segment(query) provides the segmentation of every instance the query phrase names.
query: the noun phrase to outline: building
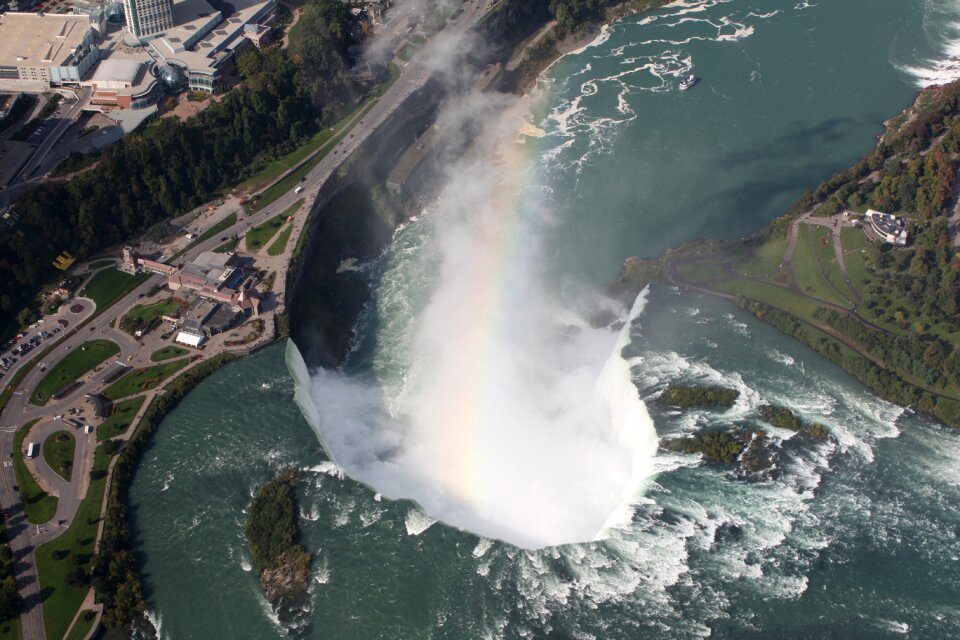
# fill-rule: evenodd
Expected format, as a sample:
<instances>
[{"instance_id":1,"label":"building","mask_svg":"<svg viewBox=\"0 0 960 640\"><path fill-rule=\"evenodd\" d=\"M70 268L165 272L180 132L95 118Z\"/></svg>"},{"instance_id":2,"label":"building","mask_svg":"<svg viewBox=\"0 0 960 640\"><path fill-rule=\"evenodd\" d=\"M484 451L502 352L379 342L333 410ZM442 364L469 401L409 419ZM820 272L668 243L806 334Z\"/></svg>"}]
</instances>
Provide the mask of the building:
<instances>
[{"instance_id":1,"label":"building","mask_svg":"<svg viewBox=\"0 0 960 640\"><path fill-rule=\"evenodd\" d=\"M165 32L174 27L174 6L172 0L123 0L127 28L131 34L140 39L146 39Z\"/></svg>"},{"instance_id":2,"label":"building","mask_svg":"<svg viewBox=\"0 0 960 640\"><path fill-rule=\"evenodd\" d=\"M196 291L200 295L215 300L221 301L222 295L226 295L228 300L237 286L243 278L243 272L239 269L240 259L234 254L207 251L202 253L193 261L185 264L168 278L168 287L175 291L183 288Z\"/></svg>"},{"instance_id":3,"label":"building","mask_svg":"<svg viewBox=\"0 0 960 640\"><path fill-rule=\"evenodd\" d=\"M211 93L222 87L222 79L230 61L241 52L251 46L259 47L268 42L270 28L275 18L276 0L233 0L229 6L233 11L227 15L216 9L206 0L182 0L174 5L175 25L162 36L150 41L151 49L161 57L166 64L184 73L189 90Z\"/></svg>"},{"instance_id":4,"label":"building","mask_svg":"<svg viewBox=\"0 0 960 640\"><path fill-rule=\"evenodd\" d=\"M128 59L111 57L100 63L89 80L81 83L92 88L91 104L100 106L115 107L125 109L141 109L156 103L164 94L164 86L160 80L148 71L149 64L139 59Z\"/></svg>"},{"instance_id":5,"label":"building","mask_svg":"<svg viewBox=\"0 0 960 640\"><path fill-rule=\"evenodd\" d=\"M904 246L907 244L908 236L906 229L906 222L903 218L869 209L864 216L869 220L872 231L886 242L899 246Z\"/></svg>"},{"instance_id":6,"label":"building","mask_svg":"<svg viewBox=\"0 0 960 640\"><path fill-rule=\"evenodd\" d=\"M141 271L147 271L158 274L170 276L177 273L177 267L160 262L144 258L135 250L129 246L123 248L123 258L118 270L132 274Z\"/></svg>"},{"instance_id":7,"label":"building","mask_svg":"<svg viewBox=\"0 0 960 640\"><path fill-rule=\"evenodd\" d=\"M100 52L96 44L105 25L91 16L62 14L7 13L0 15L0 79L6 86L47 87L52 85L77 84L98 63Z\"/></svg>"}]
</instances>

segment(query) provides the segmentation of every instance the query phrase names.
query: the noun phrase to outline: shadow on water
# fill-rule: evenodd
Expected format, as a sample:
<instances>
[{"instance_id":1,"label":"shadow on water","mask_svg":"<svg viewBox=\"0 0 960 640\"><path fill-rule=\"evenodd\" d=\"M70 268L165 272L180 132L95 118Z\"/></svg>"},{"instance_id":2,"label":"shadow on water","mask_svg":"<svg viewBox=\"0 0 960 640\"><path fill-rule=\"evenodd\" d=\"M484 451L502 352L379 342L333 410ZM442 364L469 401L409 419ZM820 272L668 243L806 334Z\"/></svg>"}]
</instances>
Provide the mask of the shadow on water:
<instances>
[{"instance_id":1,"label":"shadow on water","mask_svg":"<svg viewBox=\"0 0 960 640\"><path fill-rule=\"evenodd\" d=\"M361 262L373 259L390 243L400 213L383 202L382 193L369 185L359 184L344 190L319 212L314 245L308 249L310 257L306 265L296 294L291 303L291 318L292 336L309 367L321 366L331 368L339 366L348 352L354 335L354 325L370 299L372 284L365 274L352 270L337 271L343 261L352 259Z\"/></svg>"},{"instance_id":2,"label":"shadow on water","mask_svg":"<svg viewBox=\"0 0 960 640\"><path fill-rule=\"evenodd\" d=\"M851 117L834 117L812 126L794 126L792 131L771 139L765 139L764 143L747 150L739 151L720 157L719 166L732 170L738 170L737 165L753 163L768 163L779 158L809 157L812 153L826 145L832 145L848 139L852 128L857 122ZM864 120L871 124L875 122Z\"/></svg>"}]
</instances>

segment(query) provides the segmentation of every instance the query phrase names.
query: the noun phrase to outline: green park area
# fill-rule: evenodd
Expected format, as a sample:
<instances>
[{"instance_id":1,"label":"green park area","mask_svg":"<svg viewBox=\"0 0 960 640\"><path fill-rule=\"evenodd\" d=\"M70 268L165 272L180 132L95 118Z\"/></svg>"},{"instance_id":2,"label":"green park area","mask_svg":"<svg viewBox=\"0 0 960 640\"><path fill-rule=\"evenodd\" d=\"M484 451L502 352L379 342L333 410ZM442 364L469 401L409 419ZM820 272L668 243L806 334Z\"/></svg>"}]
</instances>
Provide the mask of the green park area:
<instances>
[{"instance_id":1,"label":"green park area","mask_svg":"<svg viewBox=\"0 0 960 640\"><path fill-rule=\"evenodd\" d=\"M51 434L45 439L42 449L43 457L46 463L65 480L70 481L72 473L76 441L74 435L61 429Z\"/></svg>"},{"instance_id":2,"label":"green park area","mask_svg":"<svg viewBox=\"0 0 960 640\"><path fill-rule=\"evenodd\" d=\"M99 312L149 279L151 274L147 273L132 275L113 269L107 268L96 273L79 293L80 297L93 299Z\"/></svg>"},{"instance_id":3,"label":"green park area","mask_svg":"<svg viewBox=\"0 0 960 640\"><path fill-rule=\"evenodd\" d=\"M92 628L93 624L96 619L96 612L92 610L84 610L78 617L76 622L65 638L65 640L84 640L87 636Z\"/></svg>"},{"instance_id":4,"label":"green park area","mask_svg":"<svg viewBox=\"0 0 960 640\"><path fill-rule=\"evenodd\" d=\"M120 328L131 334L145 327L149 327L163 316L169 316L177 311L181 307L181 303L172 297L153 304L147 305L136 305L123 317L120 323Z\"/></svg>"},{"instance_id":5,"label":"green park area","mask_svg":"<svg viewBox=\"0 0 960 640\"><path fill-rule=\"evenodd\" d=\"M143 403L146 396L137 396L113 404L112 412L97 428L97 440L100 441L112 438L121 435L126 432Z\"/></svg>"},{"instance_id":6,"label":"green park area","mask_svg":"<svg viewBox=\"0 0 960 640\"><path fill-rule=\"evenodd\" d=\"M120 352L119 345L109 340L99 339L87 342L72 350L68 355L49 371L37 385L30 397L30 402L37 406L44 406L57 391L71 384L102 363Z\"/></svg>"},{"instance_id":7,"label":"green park area","mask_svg":"<svg viewBox=\"0 0 960 640\"><path fill-rule=\"evenodd\" d=\"M285 223L286 219L286 214L279 214L250 229L247 233L245 239L245 245L247 250L251 252L257 251L268 242Z\"/></svg>"},{"instance_id":8,"label":"green park area","mask_svg":"<svg viewBox=\"0 0 960 640\"><path fill-rule=\"evenodd\" d=\"M286 226L277 236L273 243L267 249L269 255L274 256L281 255L284 251L293 231L293 224Z\"/></svg>"},{"instance_id":9,"label":"green park area","mask_svg":"<svg viewBox=\"0 0 960 640\"><path fill-rule=\"evenodd\" d=\"M288 217L293 216L304 203L304 199L299 199L288 207L281 213L249 231L246 235L246 246L249 251L255 251L265 245L284 224ZM279 255L283 250L292 232L292 227L289 225L281 231L277 239L268 249L269 255ZM282 245L277 249L278 244L282 241Z\"/></svg>"},{"instance_id":10,"label":"green park area","mask_svg":"<svg viewBox=\"0 0 960 640\"><path fill-rule=\"evenodd\" d=\"M43 603L43 610L46 638L62 638L66 633L89 590L90 573L93 565L95 544L110 457L102 446L97 446L88 490L67 530L57 538L37 548L35 555Z\"/></svg>"},{"instance_id":11,"label":"green park area","mask_svg":"<svg viewBox=\"0 0 960 640\"><path fill-rule=\"evenodd\" d=\"M189 354L189 350L172 345L170 345L153 352L150 357L151 361L160 362L181 356Z\"/></svg>"},{"instance_id":12,"label":"green park area","mask_svg":"<svg viewBox=\"0 0 960 640\"><path fill-rule=\"evenodd\" d=\"M41 489L27 467L23 459L24 441L29 429L40 420L34 420L21 427L14 436L13 459L14 470L19 488L19 495L28 522L32 524L41 524L49 521L54 517L58 502L57 498L48 494Z\"/></svg>"},{"instance_id":13,"label":"green park area","mask_svg":"<svg viewBox=\"0 0 960 640\"><path fill-rule=\"evenodd\" d=\"M103 395L109 399L114 400L152 389L160 384L172 375L190 363L188 358L166 362L151 367L135 369L129 372L103 391Z\"/></svg>"}]
</instances>

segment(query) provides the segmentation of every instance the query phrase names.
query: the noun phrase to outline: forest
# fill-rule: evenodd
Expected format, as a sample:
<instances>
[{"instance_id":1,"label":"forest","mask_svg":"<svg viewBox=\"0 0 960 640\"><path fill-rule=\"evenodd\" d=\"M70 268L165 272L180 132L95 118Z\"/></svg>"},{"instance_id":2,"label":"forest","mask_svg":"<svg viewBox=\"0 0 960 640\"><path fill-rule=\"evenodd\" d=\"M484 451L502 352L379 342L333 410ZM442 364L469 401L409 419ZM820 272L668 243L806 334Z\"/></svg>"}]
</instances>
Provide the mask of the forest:
<instances>
[{"instance_id":1,"label":"forest","mask_svg":"<svg viewBox=\"0 0 960 640\"><path fill-rule=\"evenodd\" d=\"M64 250L81 259L138 235L155 224L188 211L224 191L273 158L290 151L340 115L366 88L352 75L346 50L354 38L349 7L333 0L311 0L304 6L304 25L294 48L245 53L236 61L242 84L186 122L165 117L146 134L129 136L102 151L95 166L66 181L48 181L24 190L13 205L20 219L14 230L0 232L0 269L7 273L0 280L0 328L9 327L18 310L29 304L39 287L55 277L51 261Z\"/></svg>"}]
</instances>

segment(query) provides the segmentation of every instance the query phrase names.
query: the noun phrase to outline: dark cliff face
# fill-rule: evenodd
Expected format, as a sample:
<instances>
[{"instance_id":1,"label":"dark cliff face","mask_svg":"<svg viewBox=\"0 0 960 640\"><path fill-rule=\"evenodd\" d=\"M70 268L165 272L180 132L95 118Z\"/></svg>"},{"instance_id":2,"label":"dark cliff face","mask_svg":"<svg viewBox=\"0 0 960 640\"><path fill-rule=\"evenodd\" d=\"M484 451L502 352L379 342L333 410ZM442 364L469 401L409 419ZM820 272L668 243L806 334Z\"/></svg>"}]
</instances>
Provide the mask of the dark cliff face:
<instances>
[{"instance_id":1,"label":"dark cliff face","mask_svg":"<svg viewBox=\"0 0 960 640\"><path fill-rule=\"evenodd\" d=\"M478 31L490 48L491 58L507 60L514 48L538 29L552 19L549 9L549 0L503 0L478 26Z\"/></svg>"},{"instance_id":2,"label":"dark cliff face","mask_svg":"<svg viewBox=\"0 0 960 640\"><path fill-rule=\"evenodd\" d=\"M435 122L441 101L455 99L472 85L471 75L479 72L486 63L506 61L517 45L550 20L548 0L505 0L475 27L484 45L473 55L464 57L464 80L456 86L445 86L433 81L407 100L355 154L336 194L316 211L304 257L292 281L288 295L291 335L309 366L337 367L341 364L349 350L356 321L369 299L372 284L365 275L352 271L336 272L344 260L355 259L362 262L379 256L389 244L397 225L437 194L440 178L435 174L417 183L417 193L407 194L401 199L387 193L385 186L387 176L405 150ZM437 147L455 155L458 150L440 143Z\"/></svg>"}]
</instances>

